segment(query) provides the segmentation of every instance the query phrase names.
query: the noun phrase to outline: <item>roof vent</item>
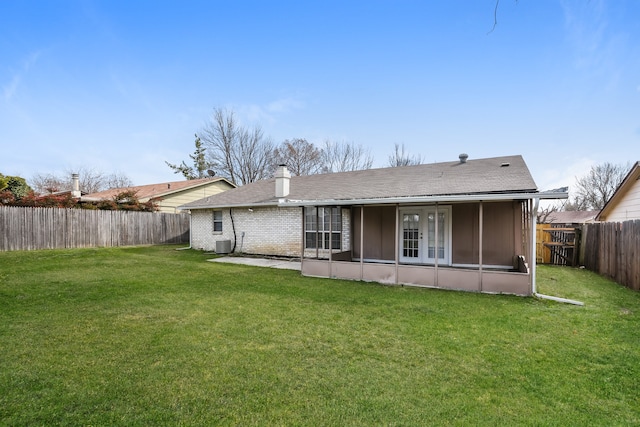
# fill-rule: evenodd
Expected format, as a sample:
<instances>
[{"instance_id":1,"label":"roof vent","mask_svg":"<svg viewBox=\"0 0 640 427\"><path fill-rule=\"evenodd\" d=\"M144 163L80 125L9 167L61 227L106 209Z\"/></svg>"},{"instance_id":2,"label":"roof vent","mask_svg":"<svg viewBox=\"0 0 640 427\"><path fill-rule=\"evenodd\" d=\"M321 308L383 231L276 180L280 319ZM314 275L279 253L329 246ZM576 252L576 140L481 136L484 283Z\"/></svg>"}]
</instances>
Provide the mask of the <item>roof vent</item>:
<instances>
[{"instance_id":1,"label":"roof vent","mask_svg":"<svg viewBox=\"0 0 640 427\"><path fill-rule=\"evenodd\" d=\"M510 163L508 162L503 162L505 163L501 163L501 167L509 167L510 165Z\"/></svg>"},{"instance_id":2,"label":"roof vent","mask_svg":"<svg viewBox=\"0 0 640 427\"><path fill-rule=\"evenodd\" d=\"M466 163L467 160L469 156L465 153L461 153L459 156L460 163Z\"/></svg>"}]
</instances>

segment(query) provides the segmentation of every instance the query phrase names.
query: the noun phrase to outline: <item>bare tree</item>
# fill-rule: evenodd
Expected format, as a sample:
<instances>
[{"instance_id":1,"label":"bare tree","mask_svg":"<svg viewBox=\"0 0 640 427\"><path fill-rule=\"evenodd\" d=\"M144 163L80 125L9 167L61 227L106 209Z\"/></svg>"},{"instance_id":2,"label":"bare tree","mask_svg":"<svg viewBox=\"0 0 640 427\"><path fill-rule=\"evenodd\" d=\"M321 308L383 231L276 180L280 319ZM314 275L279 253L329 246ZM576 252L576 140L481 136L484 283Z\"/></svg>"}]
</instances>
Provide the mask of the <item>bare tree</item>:
<instances>
[{"instance_id":1,"label":"bare tree","mask_svg":"<svg viewBox=\"0 0 640 427\"><path fill-rule=\"evenodd\" d=\"M126 188L131 187L134 185L130 178L124 174L120 172L116 172L106 176L105 183L106 189Z\"/></svg>"},{"instance_id":2,"label":"bare tree","mask_svg":"<svg viewBox=\"0 0 640 427\"><path fill-rule=\"evenodd\" d=\"M600 210L610 198L627 174L630 168L630 164L614 164L608 162L592 166L588 174L576 180L576 186L575 195L570 203L566 207L567 210Z\"/></svg>"},{"instance_id":3,"label":"bare tree","mask_svg":"<svg viewBox=\"0 0 640 427\"><path fill-rule=\"evenodd\" d=\"M555 213L564 211L571 210L566 208L569 204L568 200L564 200L562 201L558 201L543 207L542 204L538 209L536 214L538 223L547 223L551 217L552 220ZM557 190L567 191L568 187L564 187Z\"/></svg>"},{"instance_id":4,"label":"bare tree","mask_svg":"<svg viewBox=\"0 0 640 427\"><path fill-rule=\"evenodd\" d=\"M418 165L423 163L423 158L419 155L410 155L405 150L404 144L400 145L396 143L394 147L394 153L389 156L388 161L389 159L388 165L391 167L398 167L403 166Z\"/></svg>"},{"instance_id":5,"label":"bare tree","mask_svg":"<svg viewBox=\"0 0 640 427\"><path fill-rule=\"evenodd\" d=\"M59 177L53 174L49 173L37 173L30 178L30 184L36 194L49 194L64 190L65 188L65 184L63 180Z\"/></svg>"},{"instance_id":6,"label":"bare tree","mask_svg":"<svg viewBox=\"0 0 640 427\"><path fill-rule=\"evenodd\" d=\"M125 175L121 173L106 174L98 170L91 168L81 168L75 169L67 169L62 175L50 173L39 173L34 175L30 180L31 185L35 193L40 194L49 194L61 191L71 190L73 185L72 178L72 173L79 173L79 178L80 190L85 193L93 193L102 191L107 189L128 187L132 185L132 181Z\"/></svg>"},{"instance_id":7,"label":"bare tree","mask_svg":"<svg viewBox=\"0 0 640 427\"><path fill-rule=\"evenodd\" d=\"M219 175L229 179L234 183L242 185L269 177L271 172L274 147L272 141L264 136L262 129L258 125L250 129L240 125L235 118L234 112L224 109L216 108L213 113L211 122L206 125L201 132L201 138L206 147L209 160Z\"/></svg>"},{"instance_id":8,"label":"bare tree","mask_svg":"<svg viewBox=\"0 0 640 427\"><path fill-rule=\"evenodd\" d=\"M279 145L275 151L275 158L278 164L286 164L291 173L296 176L316 174L322 172L322 152L313 144L302 138L297 138L290 140L286 140Z\"/></svg>"},{"instance_id":9,"label":"bare tree","mask_svg":"<svg viewBox=\"0 0 640 427\"><path fill-rule=\"evenodd\" d=\"M327 139L322 150L322 156L323 172L327 173L334 172L340 172L362 170L371 168L373 163L373 158L369 149L365 149L362 145L357 145L353 142L349 143L345 142L333 142Z\"/></svg>"},{"instance_id":10,"label":"bare tree","mask_svg":"<svg viewBox=\"0 0 640 427\"><path fill-rule=\"evenodd\" d=\"M493 12L493 16L494 20L493 25L490 31L487 32L487 34L489 34L493 32L497 26L498 22L498 12L499 4L500 0L496 0L495 3ZM519 0L515 0L516 5L517 4Z\"/></svg>"}]
</instances>

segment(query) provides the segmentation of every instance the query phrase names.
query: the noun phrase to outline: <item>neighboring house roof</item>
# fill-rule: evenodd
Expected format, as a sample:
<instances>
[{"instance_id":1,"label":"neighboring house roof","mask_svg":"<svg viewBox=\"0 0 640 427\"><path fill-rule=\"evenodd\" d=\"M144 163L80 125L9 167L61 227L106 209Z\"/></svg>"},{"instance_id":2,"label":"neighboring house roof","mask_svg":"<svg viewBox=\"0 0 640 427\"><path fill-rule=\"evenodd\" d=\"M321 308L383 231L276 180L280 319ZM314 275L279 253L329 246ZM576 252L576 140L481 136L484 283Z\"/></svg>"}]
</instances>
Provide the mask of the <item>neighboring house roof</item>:
<instances>
[{"instance_id":1,"label":"neighboring house roof","mask_svg":"<svg viewBox=\"0 0 640 427\"><path fill-rule=\"evenodd\" d=\"M58 191L50 193L42 194L39 196L58 196L70 194L73 198L73 190L64 190L62 191ZM86 192L81 192L81 196L83 196L87 194Z\"/></svg>"},{"instance_id":2,"label":"neighboring house roof","mask_svg":"<svg viewBox=\"0 0 640 427\"><path fill-rule=\"evenodd\" d=\"M633 219L640 219L640 161L636 161L629 172L611 197L606 203L596 218L597 221L621 221Z\"/></svg>"},{"instance_id":3,"label":"neighboring house roof","mask_svg":"<svg viewBox=\"0 0 640 427\"><path fill-rule=\"evenodd\" d=\"M558 212L553 212L548 215L544 223L553 224L580 224L594 221L598 211L562 211Z\"/></svg>"},{"instance_id":4,"label":"neighboring house roof","mask_svg":"<svg viewBox=\"0 0 640 427\"><path fill-rule=\"evenodd\" d=\"M290 181L290 191L286 198L292 205L300 201L333 201L343 204L359 200L374 199L411 198L447 195L460 195L514 193L528 193L537 192L537 188L522 157L517 155L511 156L418 165L412 166L362 170L358 171L292 177ZM249 184L181 206L182 209L200 209L239 206L272 205L283 204L283 200L275 197L275 178Z\"/></svg>"},{"instance_id":5,"label":"neighboring house roof","mask_svg":"<svg viewBox=\"0 0 640 427\"><path fill-rule=\"evenodd\" d=\"M222 177L213 177L208 178L159 183L139 186L135 186L112 189L94 193L83 195L81 199L88 200L100 200L113 199L116 195L125 191L135 191L139 200L143 202L153 199L162 198L185 190L199 187L216 182L225 182L235 188L234 184Z\"/></svg>"}]
</instances>

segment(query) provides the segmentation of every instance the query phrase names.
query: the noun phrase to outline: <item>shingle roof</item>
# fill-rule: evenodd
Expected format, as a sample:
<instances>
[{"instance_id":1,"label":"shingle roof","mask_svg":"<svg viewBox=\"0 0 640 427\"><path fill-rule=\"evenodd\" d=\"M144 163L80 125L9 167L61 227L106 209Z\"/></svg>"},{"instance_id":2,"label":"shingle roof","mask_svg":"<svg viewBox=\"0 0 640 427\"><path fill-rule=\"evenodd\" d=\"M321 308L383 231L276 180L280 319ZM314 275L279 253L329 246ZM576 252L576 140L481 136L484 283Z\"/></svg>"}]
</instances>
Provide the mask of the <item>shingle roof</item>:
<instances>
[{"instance_id":1,"label":"shingle roof","mask_svg":"<svg viewBox=\"0 0 640 427\"><path fill-rule=\"evenodd\" d=\"M286 199L291 200L331 200L379 199L398 197L415 197L441 195L457 195L491 193L536 192L537 188L522 157L517 155L513 156L468 160L465 164L459 161L390 168L371 169L351 172L335 173L292 177L290 181L290 192ZM275 198L275 179L269 179L249 184L181 206L186 209L272 204L277 205L279 200Z\"/></svg>"},{"instance_id":2,"label":"shingle roof","mask_svg":"<svg viewBox=\"0 0 640 427\"><path fill-rule=\"evenodd\" d=\"M160 197L180 191L219 181L224 181L230 184L225 178L219 177L208 178L159 183L153 184L112 189L84 195L82 197L89 200L91 199L100 200L111 199L121 192L128 191L135 191L138 198L141 200Z\"/></svg>"},{"instance_id":3,"label":"shingle roof","mask_svg":"<svg viewBox=\"0 0 640 427\"><path fill-rule=\"evenodd\" d=\"M561 211L557 212L553 212L549 214L544 222L551 224L566 224L579 223L592 222L595 218L599 211Z\"/></svg>"}]
</instances>

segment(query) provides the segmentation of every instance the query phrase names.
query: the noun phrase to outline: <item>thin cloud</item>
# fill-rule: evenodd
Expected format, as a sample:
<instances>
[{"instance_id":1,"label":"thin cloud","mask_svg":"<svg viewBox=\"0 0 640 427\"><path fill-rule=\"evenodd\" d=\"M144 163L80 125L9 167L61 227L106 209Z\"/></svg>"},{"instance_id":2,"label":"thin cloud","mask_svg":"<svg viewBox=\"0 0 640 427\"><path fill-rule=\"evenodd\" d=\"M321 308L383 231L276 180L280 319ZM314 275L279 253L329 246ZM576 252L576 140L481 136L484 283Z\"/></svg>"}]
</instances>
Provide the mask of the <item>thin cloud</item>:
<instances>
[{"instance_id":1,"label":"thin cloud","mask_svg":"<svg viewBox=\"0 0 640 427\"><path fill-rule=\"evenodd\" d=\"M557 168L544 170L542 175L543 177L539 185L541 190L546 190L568 186L570 192L575 186L576 180L588 174L592 166L597 163L595 160L587 157L579 157L577 158L566 158L561 162L562 166L561 168Z\"/></svg>"},{"instance_id":2,"label":"thin cloud","mask_svg":"<svg viewBox=\"0 0 640 427\"><path fill-rule=\"evenodd\" d=\"M14 96L22 79L21 75L17 74L13 76L13 77L10 83L3 87L3 97L6 102L10 102Z\"/></svg>"},{"instance_id":3,"label":"thin cloud","mask_svg":"<svg viewBox=\"0 0 640 427\"><path fill-rule=\"evenodd\" d=\"M564 13L567 38L574 51L574 63L576 68L591 75L602 76L607 76L606 87L611 88L616 87L619 82L622 71L621 60L626 54L628 41L625 35L617 31L615 27L611 25L606 4L602 1L593 0L588 2L578 1L562 1Z\"/></svg>"},{"instance_id":4,"label":"thin cloud","mask_svg":"<svg viewBox=\"0 0 640 427\"><path fill-rule=\"evenodd\" d=\"M3 86L2 91L5 102L10 102L15 96L17 92L19 87L23 80L23 76L27 74L36 63L41 55L41 51L35 51L28 55L22 63L19 71L15 73L8 84Z\"/></svg>"},{"instance_id":5,"label":"thin cloud","mask_svg":"<svg viewBox=\"0 0 640 427\"><path fill-rule=\"evenodd\" d=\"M291 97L286 97L284 98L277 99L265 105L252 104L240 107L238 111L241 115L247 118L251 122L272 124L277 122L277 116L280 115L304 108L304 103L298 99Z\"/></svg>"},{"instance_id":6,"label":"thin cloud","mask_svg":"<svg viewBox=\"0 0 640 427\"><path fill-rule=\"evenodd\" d=\"M288 97L271 102L267 107L267 111L271 113L284 113L303 108L304 106L302 102L292 97Z\"/></svg>"}]
</instances>

